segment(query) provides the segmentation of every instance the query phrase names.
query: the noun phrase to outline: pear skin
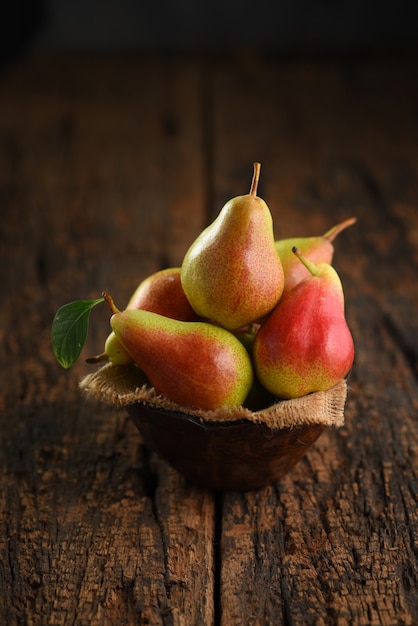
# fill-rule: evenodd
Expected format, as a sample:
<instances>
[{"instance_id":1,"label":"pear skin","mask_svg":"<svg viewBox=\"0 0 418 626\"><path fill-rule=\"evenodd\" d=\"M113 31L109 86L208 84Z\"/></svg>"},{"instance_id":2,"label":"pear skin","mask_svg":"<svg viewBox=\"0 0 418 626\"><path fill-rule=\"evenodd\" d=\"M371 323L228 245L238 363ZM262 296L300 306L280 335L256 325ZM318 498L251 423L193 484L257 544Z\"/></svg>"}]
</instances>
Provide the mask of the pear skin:
<instances>
[{"instance_id":1,"label":"pear skin","mask_svg":"<svg viewBox=\"0 0 418 626\"><path fill-rule=\"evenodd\" d=\"M200 319L193 310L185 295L181 284L180 267L174 267L157 271L146 278L140 283L128 302L127 309L141 309L157 313L175 319L183 321L196 321ZM117 365L132 363L132 359L117 339L112 331L106 339L103 353L85 360L89 363L96 363L106 360Z\"/></svg>"},{"instance_id":2,"label":"pear skin","mask_svg":"<svg viewBox=\"0 0 418 626\"><path fill-rule=\"evenodd\" d=\"M115 365L133 364L133 359L121 344L113 331L108 336L105 342L103 353L86 359L86 363L96 363L107 360Z\"/></svg>"},{"instance_id":3,"label":"pear skin","mask_svg":"<svg viewBox=\"0 0 418 626\"><path fill-rule=\"evenodd\" d=\"M250 326L238 329L232 332L245 347L250 355L252 354L253 342L260 324L251 324Z\"/></svg>"},{"instance_id":4,"label":"pear skin","mask_svg":"<svg viewBox=\"0 0 418 626\"><path fill-rule=\"evenodd\" d=\"M255 163L253 180L249 194L233 198L226 203L215 220L203 231L186 252L181 269L181 281L187 298L198 315L204 318L213 320L225 328L232 330L245 326L263 317L272 310L282 294L284 282L282 265L275 247L272 216L266 203L257 194L260 167L260 163Z\"/></svg>"},{"instance_id":5,"label":"pear skin","mask_svg":"<svg viewBox=\"0 0 418 626\"><path fill-rule=\"evenodd\" d=\"M263 410L271 406L277 402L277 398L265 389L261 384L255 376L254 382L244 403L244 406L254 412Z\"/></svg>"},{"instance_id":6,"label":"pear skin","mask_svg":"<svg viewBox=\"0 0 418 626\"><path fill-rule=\"evenodd\" d=\"M330 264L324 263L315 264L309 261L294 249L299 258L309 268L310 274L283 297L260 328L254 340L253 361L256 374L262 385L271 393L280 398L289 399L303 396L312 392L328 390L347 375L352 365L354 357L353 339L345 318L343 289L338 274Z\"/></svg>"},{"instance_id":7,"label":"pear skin","mask_svg":"<svg viewBox=\"0 0 418 626\"><path fill-rule=\"evenodd\" d=\"M243 404L253 383L253 372L251 360L245 348L233 334L223 328L204 322L183 322L154 313L142 310L126 310L119 313L108 294L104 294L113 312L110 322L113 331L120 342L143 372L157 392L179 405L209 410L224 406L237 406Z\"/></svg>"},{"instance_id":8,"label":"pear skin","mask_svg":"<svg viewBox=\"0 0 418 626\"><path fill-rule=\"evenodd\" d=\"M195 312L189 302L184 292L181 282L181 267L171 267L155 272L146 278L140 283L128 302L127 309L142 309L182 321L196 321L200 318Z\"/></svg>"},{"instance_id":9,"label":"pear skin","mask_svg":"<svg viewBox=\"0 0 418 626\"><path fill-rule=\"evenodd\" d=\"M291 289L299 282L309 275L309 270L297 258L291 250L294 246L315 263L324 262L331 264L334 252L334 247L333 243L336 237L344 230L357 221L353 216L339 223L333 227L322 236L302 237L298 237L276 240L275 245L283 266L284 276L284 284L283 295Z\"/></svg>"}]
</instances>

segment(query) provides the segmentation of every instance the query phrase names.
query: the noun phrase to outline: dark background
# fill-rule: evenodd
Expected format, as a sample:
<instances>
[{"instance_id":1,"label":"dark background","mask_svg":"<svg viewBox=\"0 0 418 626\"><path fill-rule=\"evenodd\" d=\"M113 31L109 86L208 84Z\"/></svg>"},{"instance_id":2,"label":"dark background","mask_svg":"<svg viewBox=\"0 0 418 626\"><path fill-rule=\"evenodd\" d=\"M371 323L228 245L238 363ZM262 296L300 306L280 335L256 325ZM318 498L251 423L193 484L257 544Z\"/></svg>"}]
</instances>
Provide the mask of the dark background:
<instances>
[{"instance_id":1,"label":"dark background","mask_svg":"<svg viewBox=\"0 0 418 626\"><path fill-rule=\"evenodd\" d=\"M352 53L373 50L385 51L402 50L410 51L417 43L416 3L404 1L395 2L318 0L284 0L277 2L262 0L206 0L199 2L192 0L163 0L153 3L130 0L21 0L16 2L2 3L0 18L0 55L3 63L29 51L92 51L96 52L117 51L221 51L261 49L290 53Z\"/></svg>"}]
</instances>

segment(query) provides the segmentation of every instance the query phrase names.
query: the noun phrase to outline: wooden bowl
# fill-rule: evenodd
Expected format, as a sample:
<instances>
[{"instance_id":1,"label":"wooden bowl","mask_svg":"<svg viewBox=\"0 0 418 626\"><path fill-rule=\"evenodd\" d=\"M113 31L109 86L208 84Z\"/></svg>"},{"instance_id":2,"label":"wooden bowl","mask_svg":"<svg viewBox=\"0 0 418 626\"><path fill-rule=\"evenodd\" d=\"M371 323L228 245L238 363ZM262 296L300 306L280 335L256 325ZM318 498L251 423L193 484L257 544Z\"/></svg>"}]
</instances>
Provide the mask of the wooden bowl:
<instances>
[{"instance_id":1,"label":"wooden bowl","mask_svg":"<svg viewBox=\"0 0 418 626\"><path fill-rule=\"evenodd\" d=\"M191 481L201 486L217 490L245 490L257 488L276 481L293 467L306 452L327 426L320 424L314 424L283 428L274 431L262 423L258 424L247 420L221 423L205 422L199 418L179 412L169 411L137 403L127 407L128 412L149 446L167 460L169 464Z\"/></svg>"},{"instance_id":2,"label":"wooden bowl","mask_svg":"<svg viewBox=\"0 0 418 626\"><path fill-rule=\"evenodd\" d=\"M327 427L343 425L347 388L346 381L342 381L328 391L315 393L295 400L279 401L268 407L257 411L251 411L242 407L208 412L196 411L178 406L157 395L154 390L147 387L132 366L106 366L87 376L80 385L84 392L91 396L125 408L140 432L147 445L190 481L200 486L216 490L246 490L255 489L275 482L292 469Z\"/></svg>"}]
</instances>

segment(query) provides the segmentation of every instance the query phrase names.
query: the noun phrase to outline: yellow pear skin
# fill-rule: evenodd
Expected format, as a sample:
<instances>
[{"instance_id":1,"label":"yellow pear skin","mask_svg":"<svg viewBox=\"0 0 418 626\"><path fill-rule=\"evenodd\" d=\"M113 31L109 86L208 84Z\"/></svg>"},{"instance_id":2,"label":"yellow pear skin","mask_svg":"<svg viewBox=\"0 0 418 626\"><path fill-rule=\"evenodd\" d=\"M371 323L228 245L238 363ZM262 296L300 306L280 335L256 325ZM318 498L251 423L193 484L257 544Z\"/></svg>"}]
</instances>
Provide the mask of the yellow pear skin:
<instances>
[{"instance_id":1,"label":"yellow pear skin","mask_svg":"<svg viewBox=\"0 0 418 626\"><path fill-rule=\"evenodd\" d=\"M245 326L262 318L274 307L282 294L284 281L282 264L275 248L272 214L264 200L257 196L260 164L254 163L254 173L250 193L231 199L224 205L216 219L203 231L186 252L181 269L181 279L184 291L195 312L203 318L212 320L227 329L232 330Z\"/></svg>"},{"instance_id":2,"label":"yellow pear skin","mask_svg":"<svg viewBox=\"0 0 418 626\"><path fill-rule=\"evenodd\" d=\"M242 405L253 384L253 370L250 357L246 349L234 335L225 329L206 322L184 322L143 310L127 310L120 312L114 306L110 297L107 293L105 297L111 306L113 313L110 322L113 332L157 392L179 405L207 410L211 410L224 406L237 406Z\"/></svg>"},{"instance_id":3,"label":"yellow pear skin","mask_svg":"<svg viewBox=\"0 0 418 626\"><path fill-rule=\"evenodd\" d=\"M115 365L133 364L133 359L121 344L113 331L108 336L105 342L104 348L104 352L96 356L90 357L86 359L86 363L96 363L107 360Z\"/></svg>"},{"instance_id":4,"label":"yellow pear skin","mask_svg":"<svg viewBox=\"0 0 418 626\"><path fill-rule=\"evenodd\" d=\"M336 237L344 230L357 221L353 216L339 223L333 227L322 236L300 237L296 237L276 240L275 245L283 266L284 276L284 283L283 296L298 283L309 275L309 271L292 252L294 246L315 263L323 262L331 264L334 252L334 247L333 243Z\"/></svg>"}]
</instances>

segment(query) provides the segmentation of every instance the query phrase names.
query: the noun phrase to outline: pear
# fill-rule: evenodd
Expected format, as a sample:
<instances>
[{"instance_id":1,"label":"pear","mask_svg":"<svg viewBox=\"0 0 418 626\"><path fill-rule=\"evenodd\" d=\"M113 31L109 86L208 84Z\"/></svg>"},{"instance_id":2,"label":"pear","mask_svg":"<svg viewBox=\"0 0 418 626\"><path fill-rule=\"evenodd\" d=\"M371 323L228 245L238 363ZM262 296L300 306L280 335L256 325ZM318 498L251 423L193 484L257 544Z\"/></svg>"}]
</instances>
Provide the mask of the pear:
<instances>
[{"instance_id":1,"label":"pear","mask_svg":"<svg viewBox=\"0 0 418 626\"><path fill-rule=\"evenodd\" d=\"M141 309L161 314L167 317L184 321L190 321L199 319L187 299L182 288L180 275L181 267L173 267L158 271L145 278L138 286L128 302L127 309ZM103 353L86 359L86 363L96 363L106 360L118 365L132 363L132 359L120 343L112 331L106 339Z\"/></svg>"},{"instance_id":2,"label":"pear","mask_svg":"<svg viewBox=\"0 0 418 626\"><path fill-rule=\"evenodd\" d=\"M300 397L315 391L328 390L347 375L352 365L354 357L353 339L345 318L344 305L344 295L340 279L334 268L328 263L313 263L294 247L294 252L309 271L309 275L284 296L259 329L254 340L253 353L253 361L256 374L262 385L271 393L278 397L285 399Z\"/></svg>"},{"instance_id":3,"label":"pear","mask_svg":"<svg viewBox=\"0 0 418 626\"><path fill-rule=\"evenodd\" d=\"M260 411L269 407L276 403L277 403L277 398L263 387L256 377L254 377L254 381L252 386L246 398L243 406L249 409L254 412Z\"/></svg>"},{"instance_id":4,"label":"pear","mask_svg":"<svg viewBox=\"0 0 418 626\"><path fill-rule=\"evenodd\" d=\"M155 272L143 280L132 295L126 308L129 309L142 309L182 321L197 321L198 317L187 299L182 287L181 278L181 267L171 267Z\"/></svg>"},{"instance_id":5,"label":"pear","mask_svg":"<svg viewBox=\"0 0 418 626\"><path fill-rule=\"evenodd\" d=\"M252 354L252 349L255 336L259 327L259 324L252 324L246 327L235 330L233 333L245 347L250 355Z\"/></svg>"},{"instance_id":6,"label":"pear","mask_svg":"<svg viewBox=\"0 0 418 626\"><path fill-rule=\"evenodd\" d=\"M296 237L276 240L275 245L283 266L284 276L284 284L283 295L293 288L296 284L309 275L309 270L296 257L291 250L294 246L315 263L322 262L331 263L333 258L334 250L333 242L338 235L344 230L357 221L354 216L345 220L334 226L322 236L300 237Z\"/></svg>"},{"instance_id":7,"label":"pear","mask_svg":"<svg viewBox=\"0 0 418 626\"><path fill-rule=\"evenodd\" d=\"M106 291L103 295L110 307L113 314L110 321L111 327L119 341L144 373L156 391L179 405L209 410L224 406L242 405L253 383L253 371L250 357L246 349L233 334L222 328L203 321L187 322L177 320L144 310L126 310L121 312L116 308L110 295Z\"/></svg>"},{"instance_id":8,"label":"pear","mask_svg":"<svg viewBox=\"0 0 418 626\"><path fill-rule=\"evenodd\" d=\"M124 365L133 363L133 359L121 344L113 331L108 336L105 342L103 353L86 359L86 363L96 363L107 360L116 365Z\"/></svg>"},{"instance_id":9,"label":"pear","mask_svg":"<svg viewBox=\"0 0 418 626\"><path fill-rule=\"evenodd\" d=\"M224 205L216 219L204 230L192 244L186 253L181 268L181 279L184 291L195 312L203 318L213 320L226 329L233 330L247 325L265 316L275 305L281 296L284 282L282 265L275 247L272 216L266 202L257 196L257 190L261 165L254 162L254 173L249 194L234 197Z\"/></svg>"}]
</instances>

